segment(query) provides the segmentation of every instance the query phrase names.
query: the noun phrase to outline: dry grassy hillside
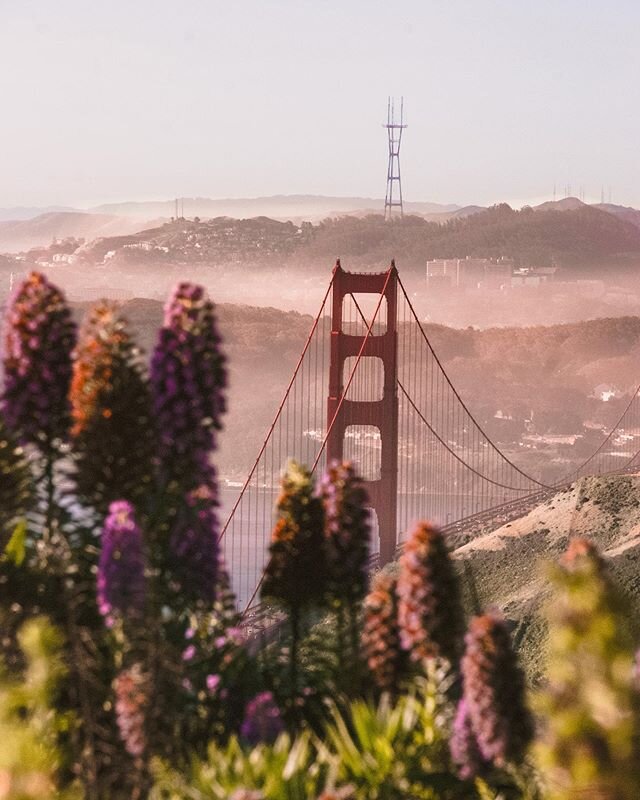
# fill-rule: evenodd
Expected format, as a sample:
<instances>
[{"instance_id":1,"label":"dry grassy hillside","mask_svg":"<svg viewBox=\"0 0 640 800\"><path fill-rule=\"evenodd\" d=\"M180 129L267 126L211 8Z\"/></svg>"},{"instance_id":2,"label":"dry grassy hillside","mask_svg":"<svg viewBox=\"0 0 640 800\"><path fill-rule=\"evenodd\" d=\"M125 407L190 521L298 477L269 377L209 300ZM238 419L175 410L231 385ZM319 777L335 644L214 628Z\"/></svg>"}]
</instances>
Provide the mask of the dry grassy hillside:
<instances>
[{"instance_id":1,"label":"dry grassy hillside","mask_svg":"<svg viewBox=\"0 0 640 800\"><path fill-rule=\"evenodd\" d=\"M544 605L548 598L548 588L545 572L546 564L564 551L571 536L586 536L594 541L608 560L616 581L628 596L636 613L640 610L640 475L601 478L589 477L581 479L566 491L557 494L522 518L480 535L454 551L454 558L471 569L481 606L498 606L515 625L514 636L532 680L538 679L544 672L546 634L543 616Z\"/></svg>"}]
</instances>

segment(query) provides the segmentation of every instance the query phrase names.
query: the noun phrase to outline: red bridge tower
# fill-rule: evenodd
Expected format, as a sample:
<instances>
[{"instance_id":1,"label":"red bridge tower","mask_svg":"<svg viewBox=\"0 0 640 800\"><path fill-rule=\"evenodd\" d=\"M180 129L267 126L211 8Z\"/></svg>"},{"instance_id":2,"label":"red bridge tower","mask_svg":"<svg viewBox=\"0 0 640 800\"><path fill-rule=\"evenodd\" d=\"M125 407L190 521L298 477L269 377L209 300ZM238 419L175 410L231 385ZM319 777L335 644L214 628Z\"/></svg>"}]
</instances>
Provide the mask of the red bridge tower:
<instances>
[{"instance_id":1,"label":"red bridge tower","mask_svg":"<svg viewBox=\"0 0 640 800\"><path fill-rule=\"evenodd\" d=\"M338 259L333 274L333 295L327 427L329 431L327 442L327 461L343 460L345 432L350 425L370 425L378 428L381 441L380 474L377 479L366 481L371 505L377 514L380 543L380 560L383 565L394 558L397 538L398 442L397 345L397 271L393 261L389 270L383 273L350 273L343 270ZM381 359L384 372L382 398L374 400L350 400L344 397L344 366L346 359L359 356ZM386 301L386 330L379 333L373 325L369 334L354 335L343 330L343 304L345 296L364 293L383 295L382 305Z\"/></svg>"}]
</instances>

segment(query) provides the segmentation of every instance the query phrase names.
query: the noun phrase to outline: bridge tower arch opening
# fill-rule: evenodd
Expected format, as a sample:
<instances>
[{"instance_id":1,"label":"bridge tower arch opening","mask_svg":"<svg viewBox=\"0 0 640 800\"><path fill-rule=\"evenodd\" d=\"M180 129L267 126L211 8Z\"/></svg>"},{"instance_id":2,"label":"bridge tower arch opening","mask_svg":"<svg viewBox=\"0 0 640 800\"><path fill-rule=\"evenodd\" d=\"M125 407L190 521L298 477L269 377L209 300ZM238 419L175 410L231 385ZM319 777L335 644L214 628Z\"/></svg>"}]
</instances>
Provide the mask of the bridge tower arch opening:
<instances>
[{"instance_id":1,"label":"bridge tower arch opening","mask_svg":"<svg viewBox=\"0 0 640 800\"><path fill-rule=\"evenodd\" d=\"M328 462L345 459L345 433L355 428L376 428L379 432L379 440L370 444L379 448L379 478L365 481L371 504L376 516L380 545L380 563L384 564L394 559L397 543L398 433L397 353L398 349L397 306L398 276L394 262L385 273L353 273L343 270L338 260L334 269L327 420L328 433L326 451ZM373 357L382 360L382 388L376 400L351 399L352 393L345 394L344 373L345 362L360 355L362 361ZM386 324L378 324L378 318L374 320L370 331L346 323L343 312L345 300L363 294L382 295L386 305Z\"/></svg>"}]
</instances>

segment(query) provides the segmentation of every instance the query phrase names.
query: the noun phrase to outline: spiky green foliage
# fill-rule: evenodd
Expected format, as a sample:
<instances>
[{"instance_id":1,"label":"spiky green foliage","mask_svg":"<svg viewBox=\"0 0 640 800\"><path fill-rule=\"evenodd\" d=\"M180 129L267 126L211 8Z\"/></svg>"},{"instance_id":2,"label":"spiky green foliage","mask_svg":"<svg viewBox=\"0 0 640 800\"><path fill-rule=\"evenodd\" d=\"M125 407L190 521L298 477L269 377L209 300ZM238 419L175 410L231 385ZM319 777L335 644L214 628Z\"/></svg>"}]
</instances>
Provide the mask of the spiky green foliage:
<instances>
[{"instance_id":1,"label":"spiky green foliage","mask_svg":"<svg viewBox=\"0 0 640 800\"><path fill-rule=\"evenodd\" d=\"M615 800L640 797L640 717L638 691L633 678L634 644L629 625L630 617L626 601L614 587L605 564L592 542L577 538L571 544L560 566L549 570L554 592L547 611L550 629L547 683L539 698L539 709L544 716L541 741L538 750L540 763L546 778L546 796L551 800L570 800L581 797Z\"/></svg>"},{"instance_id":2,"label":"spiky green foliage","mask_svg":"<svg viewBox=\"0 0 640 800\"><path fill-rule=\"evenodd\" d=\"M61 766L61 757L57 743L58 733L66 726L65 720L59 717L52 708L54 697L64 670L60 654L61 639L46 620L34 618L23 626L19 635L19 643L26 662L24 673L20 679L10 679L5 675L0 675L0 795L5 800L52 800L60 797L57 790L57 774Z\"/></svg>"},{"instance_id":3,"label":"spiky green foliage","mask_svg":"<svg viewBox=\"0 0 640 800\"><path fill-rule=\"evenodd\" d=\"M328 725L321 737L305 731L293 740L285 733L271 746L263 745L245 750L234 737L225 748L210 746L206 760L196 761L184 772L169 769L158 761L155 765L156 783L151 795L154 800L223 800L245 798L271 800L395 800L403 797L430 800L482 800L500 796L485 784L460 781L451 769L446 738L449 718L447 701L440 689L445 675L433 662L428 677L417 684L413 692L398 699L394 704L386 694L376 705L359 700L341 710L333 704Z\"/></svg>"},{"instance_id":4,"label":"spiky green foliage","mask_svg":"<svg viewBox=\"0 0 640 800\"><path fill-rule=\"evenodd\" d=\"M225 747L210 746L206 760L194 762L186 774L168 768L159 761L155 762L156 783L151 793L152 800L272 800L309 800L319 795L318 788L325 784L326 766L318 762L309 731L297 737L293 742L287 734L281 735L274 745L260 745L250 750L245 750L236 737L232 737Z\"/></svg>"}]
</instances>

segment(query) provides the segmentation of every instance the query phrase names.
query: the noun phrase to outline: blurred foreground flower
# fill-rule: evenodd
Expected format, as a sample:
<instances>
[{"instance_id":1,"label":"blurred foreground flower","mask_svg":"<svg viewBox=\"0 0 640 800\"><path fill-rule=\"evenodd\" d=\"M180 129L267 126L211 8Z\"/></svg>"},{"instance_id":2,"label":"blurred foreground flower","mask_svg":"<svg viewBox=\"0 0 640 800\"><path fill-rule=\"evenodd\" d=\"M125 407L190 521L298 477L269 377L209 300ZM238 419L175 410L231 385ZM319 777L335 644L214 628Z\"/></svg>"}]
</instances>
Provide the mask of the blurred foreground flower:
<instances>
[{"instance_id":1,"label":"blurred foreground flower","mask_svg":"<svg viewBox=\"0 0 640 800\"><path fill-rule=\"evenodd\" d=\"M458 773L462 779L469 780L482 774L488 765L480 752L478 744L472 725L466 699L463 697L458 704L450 743L450 749L453 762L458 768Z\"/></svg>"},{"instance_id":2,"label":"blurred foreground flower","mask_svg":"<svg viewBox=\"0 0 640 800\"><path fill-rule=\"evenodd\" d=\"M319 492L324 504L326 545L329 591L332 597L353 605L365 596L368 584L368 562L371 532L369 518L368 498L362 479L357 475L351 462L336 463L330 465L320 483Z\"/></svg>"},{"instance_id":3,"label":"blurred foreground flower","mask_svg":"<svg viewBox=\"0 0 640 800\"><path fill-rule=\"evenodd\" d=\"M103 529L97 579L98 604L100 612L109 622L113 621L113 611L127 618L140 619L143 614L145 599L145 583L142 533L135 520L133 507L127 501L116 501L111 504Z\"/></svg>"},{"instance_id":4,"label":"blurred foreground flower","mask_svg":"<svg viewBox=\"0 0 640 800\"><path fill-rule=\"evenodd\" d=\"M399 619L401 643L411 659L417 662L426 658L444 658L455 667L459 659L464 623L458 583L443 536L439 530L426 523L420 523L414 529L405 545L404 551L400 559L400 571L397 590L399 599Z\"/></svg>"},{"instance_id":5,"label":"blurred foreground flower","mask_svg":"<svg viewBox=\"0 0 640 800\"><path fill-rule=\"evenodd\" d=\"M116 719L121 738L128 753L136 758L143 755L146 748L145 729L145 716L147 701L147 682L139 663L120 672L114 681Z\"/></svg>"},{"instance_id":6,"label":"blurred foreground flower","mask_svg":"<svg viewBox=\"0 0 640 800\"><path fill-rule=\"evenodd\" d=\"M244 717L241 727L241 736L249 744L253 746L260 743L270 744L274 742L278 735L285 730L280 711L271 692L266 691L259 694L247 703Z\"/></svg>"},{"instance_id":7,"label":"blurred foreground flower","mask_svg":"<svg viewBox=\"0 0 640 800\"><path fill-rule=\"evenodd\" d=\"M56 439L64 440L68 435L70 420L70 409L68 395L72 371L71 354L75 344L76 327L63 294L40 273L33 271L20 286L10 301L6 315L5 344L3 364L4 374L4 390L2 398L2 408L7 426L18 434L22 443L35 443L51 449Z\"/></svg>"},{"instance_id":8,"label":"blurred foreground flower","mask_svg":"<svg viewBox=\"0 0 640 800\"><path fill-rule=\"evenodd\" d=\"M403 676L406 654L401 650L397 613L397 599L396 595L397 579L385 573L378 573L374 579L371 589L364 602L364 618L362 636L362 649L370 672L377 687L382 691L397 692Z\"/></svg>"},{"instance_id":9,"label":"blurred foreground flower","mask_svg":"<svg viewBox=\"0 0 640 800\"><path fill-rule=\"evenodd\" d=\"M222 425L221 421L225 406L226 369L213 304L208 298L203 287L185 282L176 287L165 308L164 322L152 357L151 370L154 410L159 438L159 453L161 462L172 477L180 479L186 466L189 471L201 469L206 474L209 454L215 447L215 433ZM204 478L201 472L195 483Z\"/></svg>"},{"instance_id":10,"label":"blurred foreground flower","mask_svg":"<svg viewBox=\"0 0 640 800\"><path fill-rule=\"evenodd\" d=\"M586 539L573 539L560 565L550 570L554 592L547 610L550 631L547 682L539 698L539 710L545 714L538 754L543 771L548 777L547 796L552 800L572 800L577 797L602 798L609 800L640 797L640 715L638 690L634 676L634 641L631 611L624 597L614 587L605 564L594 545Z\"/></svg>"},{"instance_id":11,"label":"blurred foreground flower","mask_svg":"<svg viewBox=\"0 0 640 800\"><path fill-rule=\"evenodd\" d=\"M277 502L278 519L273 531L269 552L270 556L265 571L262 589L262 596L294 609L321 601L326 589L327 573L324 545L324 513L321 500L315 495L311 473L305 467L291 461L281 481L281 492Z\"/></svg>"},{"instance_id":12,"label":"blurred foreground flower","mask_svg":"<svg viewBox=\"0 0 640 800\"><path fill-rule=\"evenodd\" d=\"M102 302L92 308L82 328L76 352L71 389L73 425L72 431L76 452L77 484L81 494L89 499L99 510L106 512L110 502L120 498L135 502L150 488L154 445L151 423L150 395L138 352L127 328L127 324L114 303Z\"/></svg>"},{"instance_id":13,"label":"blurred foreground flower","mask_svg":"<svg viewBox=\"0 0 640 800\"><path fill-rule=\"evenodd\" d=\"M524 679L511 646L510 636L505 621L496 614L486 614L472 618L465 639L466 648L461 664L463 683L464 710L468 716L468 722L464 720L465 726L470 724L479 752L484 760L502 768L510 764L521 764L534 733L532 717L526 705ZM471 759L466 765L470 771L472 764Z\"/></svg>"}]
</instances>

